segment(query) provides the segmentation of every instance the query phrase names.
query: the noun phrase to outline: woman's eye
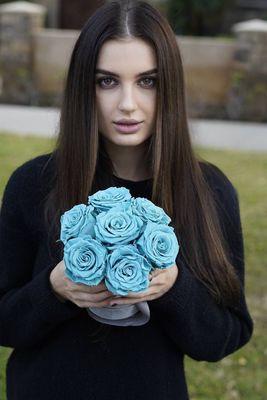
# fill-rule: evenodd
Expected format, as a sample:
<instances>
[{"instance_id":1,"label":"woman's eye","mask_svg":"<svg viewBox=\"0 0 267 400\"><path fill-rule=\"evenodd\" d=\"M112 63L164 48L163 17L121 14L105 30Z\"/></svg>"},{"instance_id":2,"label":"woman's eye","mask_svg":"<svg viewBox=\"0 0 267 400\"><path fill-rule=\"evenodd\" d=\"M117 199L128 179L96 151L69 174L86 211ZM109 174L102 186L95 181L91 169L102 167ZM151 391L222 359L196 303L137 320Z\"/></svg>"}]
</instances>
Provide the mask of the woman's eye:
<instances>
[{"instance_id":1,"label":"woman's eye","mask_svg":"<svg viewBox=\"0 0 267 400\"><path fill-rule=\"evenodd\" d=\"M153 87L156 85L156 78L152 78L148 77L143 79L142 78L141 82L145 82L145 85L143 86L150 87L148 88Z\"/></svg>"},{"instance_id":2,"label":"woman's eye","mask_svg":"<svg viewBox=\"0 0 267 400\"><path fill-rule=\"evenodd\" d=\"M107 78L101 78L97 80L97 84L102 87L109 87L114 85L110 85L109 82L110 81L114 81L114 79L110 77L105 77ZM106 82L105 83L105 84L102 83Z\"/></svg>"}]
</instances>

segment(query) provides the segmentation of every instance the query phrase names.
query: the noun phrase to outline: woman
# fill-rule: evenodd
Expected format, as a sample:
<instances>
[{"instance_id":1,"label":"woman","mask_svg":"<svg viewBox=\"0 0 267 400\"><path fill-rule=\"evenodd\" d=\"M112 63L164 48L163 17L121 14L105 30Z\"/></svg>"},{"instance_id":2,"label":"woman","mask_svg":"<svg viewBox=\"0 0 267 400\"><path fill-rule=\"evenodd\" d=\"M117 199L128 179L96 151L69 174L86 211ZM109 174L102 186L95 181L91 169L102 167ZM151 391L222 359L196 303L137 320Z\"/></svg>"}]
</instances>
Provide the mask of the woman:
<instances>
[{"instance_id":1,"label":"woman","mask_svg":"<svg viewBox=\"0 0 267 400\"><path fill-rule=\"evenodd\" d=\"M53 152L30 160L14 171L6 186L1 213L0 260L0 345L14 348L7 365L7 392L9 400L76 399L135 399L188 399L183 362L184 354L198 361L218 361L245 345L252 335L253 323L247 308L244 292L244 253L237 192L227 177L216 166L197 159L191 147L186 114L182 64L176 39L166 19L148 3L136 1L114 1L98 9L85 25L74 47L66 80L58 141ZM59 216L76 204L87 203L87 195L110 186L123 186L128 188L133 196L146 197L161 207L171 216L180 245L180 250L175 265L154 274L146 291L115 298L101 282L96 288L73 283L65 276L62 244L58 241L60 229ZM151 315L149 322L141 326L118 327L101 324L88 315L86 307L102 307L112 304L133 304L141 301L148 301Z\"/></svg>"}]
</instances>

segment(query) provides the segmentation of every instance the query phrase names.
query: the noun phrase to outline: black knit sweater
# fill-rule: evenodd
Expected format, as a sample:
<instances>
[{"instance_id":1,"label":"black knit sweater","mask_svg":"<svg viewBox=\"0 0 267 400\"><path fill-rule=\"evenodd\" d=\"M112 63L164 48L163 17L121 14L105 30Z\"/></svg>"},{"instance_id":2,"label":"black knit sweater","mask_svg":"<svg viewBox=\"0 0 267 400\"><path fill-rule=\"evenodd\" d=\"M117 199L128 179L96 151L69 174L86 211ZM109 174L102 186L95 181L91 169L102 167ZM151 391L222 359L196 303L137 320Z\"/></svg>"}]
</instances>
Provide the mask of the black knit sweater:
<instances>
[{"instance_id":1,"label":"black knit sweater","mask_svg":"<svg viewBox=\"0 0 267 400\"><path fill-rule=\"evenodd\" d=\"M86 311L69 301L62 303L52 291L49 281L50 272L62 259L62 252L51 251L43 221L43 203L48 190L48 175L42 170L50 155L42 155L25 163L14 171L5 189L0 217L0 345L13 348L7 367L7 400L116 400L188 400L184 369L184 354L198 361L218 361L245 345L252 335L253 323L247 308L243 290L239 308L228 308L218 306L204 285L193 275L180 254L176 261L179 271L178 277L169 291L159 298L148 302L151 314L151 320L143 326L117 327L109 325L109 332L95 342L89 334L104 326L90 317ZM219 211L220 220L230 248L231 260L237 271L244 289L244 253L237 192L226 176L216 167L210 164L204 168L204 173L220 204ZM114 186L126 186L134 196L151 198L151 180L136 182L114 177Z\"/></svg>"}]
</instances>

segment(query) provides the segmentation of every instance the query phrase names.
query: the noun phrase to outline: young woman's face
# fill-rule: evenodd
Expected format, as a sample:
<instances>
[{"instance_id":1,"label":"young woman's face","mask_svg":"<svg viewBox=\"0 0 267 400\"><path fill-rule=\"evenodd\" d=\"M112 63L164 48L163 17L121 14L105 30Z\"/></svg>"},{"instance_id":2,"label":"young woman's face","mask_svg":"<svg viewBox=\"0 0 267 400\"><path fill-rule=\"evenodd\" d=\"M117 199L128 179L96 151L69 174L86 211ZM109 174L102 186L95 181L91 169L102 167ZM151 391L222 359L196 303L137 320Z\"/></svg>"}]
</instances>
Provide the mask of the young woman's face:
<instances>
[{"instance_id":1,"label":"young woman's face","mask_svg":"<svg viewBox=\"0 0 267 400\"><path fill-rule=\"evenodd\" d=\"M104 43L100 51L96 67L96 97L99 131L104 138L106 140L120 146L133 146L140 145L150 137L153 133L155 119L157 75L156 70L157 66L154 51L146 42L140 39L128 39L126 40L110 40ZM115 123L122 119L133 119L139 123L131 127L118 125ZM129 132L130 128L136 132Z\"/></svg>"}]
</instances>

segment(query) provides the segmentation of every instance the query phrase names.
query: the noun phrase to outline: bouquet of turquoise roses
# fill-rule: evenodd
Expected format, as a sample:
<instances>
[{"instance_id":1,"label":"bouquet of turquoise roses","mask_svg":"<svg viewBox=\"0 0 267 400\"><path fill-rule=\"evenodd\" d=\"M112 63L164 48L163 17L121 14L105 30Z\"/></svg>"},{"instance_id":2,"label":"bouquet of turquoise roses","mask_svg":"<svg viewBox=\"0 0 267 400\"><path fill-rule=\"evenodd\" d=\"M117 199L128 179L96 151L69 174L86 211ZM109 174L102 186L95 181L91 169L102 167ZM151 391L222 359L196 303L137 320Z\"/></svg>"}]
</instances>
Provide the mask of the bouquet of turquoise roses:
<instances>
[{"instance_id":1,"label":"bouquet of turquoise roses","mask_svg":"<svg viewBox=\"0 0 267 400\"><path fill-rule=\"evenodd\" d=\"M139 197L135 198L131 196L129 190L124 187L110 187L105 190L101 190L88 197L88 205L80 204L65 212L61 217L61 228L60 239L64 245L64 261L66 268L65 273L72 281L90 285L97 285L104 280L107 289L115 295L126 296L130 292L141 292L149 287L149 273L156 268L168 268L174 264L179 250L179 245L173 227L169 226L171 219L163 210L148 199Z\"/></svg>"}]
</instances>

